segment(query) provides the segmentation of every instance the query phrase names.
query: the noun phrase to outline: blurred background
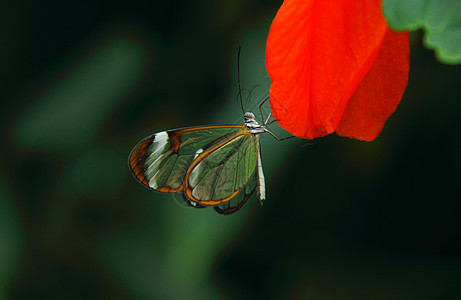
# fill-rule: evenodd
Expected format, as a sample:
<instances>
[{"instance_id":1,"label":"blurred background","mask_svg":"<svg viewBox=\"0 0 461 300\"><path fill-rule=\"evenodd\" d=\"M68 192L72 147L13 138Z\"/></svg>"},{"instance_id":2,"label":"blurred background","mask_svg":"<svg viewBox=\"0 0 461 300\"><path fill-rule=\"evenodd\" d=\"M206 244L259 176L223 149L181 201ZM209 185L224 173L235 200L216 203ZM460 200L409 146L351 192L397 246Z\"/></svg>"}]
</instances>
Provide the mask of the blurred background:
<instances>
[{"instance_id":1,"label":"blurred background","mask_svg":"<svg viewBox=\"0 0 461 300\"><path fill-rule=\"evenodd\" d=\"M375 142L366 143L332 135L306 143L294 139L279 143L266 135L262 147L268 194L263 208L253 199L234 215L221 217L211 209L194 210L183 207L171 196L148 191L134 180L127 167L128 154L140 139L155 132L180 127L207 124L235 124L242 121L237 95L237 49L241 45L241 78L243 87L250 88L258 84L248 108L256 108L267 93L270 82L264 66L265 39L281 0L179 1L4 1L0 5L1 53L0 204L0 299L256 299L460 299L461 270L461 67L438 64L432 53L421 46L421 31L411 35L411 67L408 87L399 107ZM287 135L275 125L271 129L281 136Z\"/></svg>"}]
</instances>

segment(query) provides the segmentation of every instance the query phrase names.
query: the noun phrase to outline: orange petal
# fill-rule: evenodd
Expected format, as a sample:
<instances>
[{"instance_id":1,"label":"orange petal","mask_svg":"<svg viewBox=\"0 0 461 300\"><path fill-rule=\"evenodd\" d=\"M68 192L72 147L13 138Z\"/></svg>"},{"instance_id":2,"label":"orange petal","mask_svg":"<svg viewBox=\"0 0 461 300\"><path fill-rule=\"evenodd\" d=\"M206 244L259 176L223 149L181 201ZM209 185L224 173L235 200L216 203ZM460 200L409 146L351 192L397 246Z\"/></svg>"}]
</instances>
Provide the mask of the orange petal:
<instances>
[{"instance_id":1,"label":"orange petal","mask_svg":"<svg viewBox=\"0 0 461 300\"><path fill-rule=\"evenodd\" d=\"M398 33L388 29L383 45L370 70L360 84L347 105L336 130L338 135L350 137L362 140L371 141L375 139L382 129L387 118L394 112L398 105L406 87L408 78L409 66L409 33Z\"/></svg>"},{"instance_id":2,"label":"orange petal","mask_svg":"<svg viewBox=\"0 0 461 300\"><path fill-rule=\"evenodd\" d=\"M272 111L280 125L295 136L313 138L332 133L338 124L350 98L370 68L383 42L387 29L387 25L381 10L381 1L377 0L360 1L340 0L285 0L271 25L266 47L266 65L268 73L272 80L270 99Z\"/></svg>"}]
</instances>

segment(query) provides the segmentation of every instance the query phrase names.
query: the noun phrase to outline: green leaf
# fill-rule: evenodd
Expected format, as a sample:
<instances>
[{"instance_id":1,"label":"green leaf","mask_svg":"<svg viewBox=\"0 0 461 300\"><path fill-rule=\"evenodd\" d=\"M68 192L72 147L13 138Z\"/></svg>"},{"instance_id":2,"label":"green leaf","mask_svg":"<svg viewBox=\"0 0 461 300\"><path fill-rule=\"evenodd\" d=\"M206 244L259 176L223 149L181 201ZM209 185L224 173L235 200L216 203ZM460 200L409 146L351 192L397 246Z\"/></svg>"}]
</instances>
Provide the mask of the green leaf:
<instances>
[{"instance_id":1,"label":"green leaf","mask_svg":"<svg viewBox=\"0 0 461 300\"><path fill-rule=\"evenodd\" d=\"M461 1L457 0L383 0L383 10L389 24L393 29L400 30L413 30L422 29L426 32L423 41L426 47L434 50L437 58L440 62L448 64L457 64L461 63Z\"/></svg>"},{"instance_id":2,"label":"green leaf","mask_svg":"<svg viewBox=\"0 0 461 300\"><path fill-rule=\"evenodd\" d=\"M422 21L424 17L424 4L425 0L383 0L383 8L384 14L389 24L393 29L398 30L414 30L419 29L423 25Z\"/></svg>"}]
</instances>

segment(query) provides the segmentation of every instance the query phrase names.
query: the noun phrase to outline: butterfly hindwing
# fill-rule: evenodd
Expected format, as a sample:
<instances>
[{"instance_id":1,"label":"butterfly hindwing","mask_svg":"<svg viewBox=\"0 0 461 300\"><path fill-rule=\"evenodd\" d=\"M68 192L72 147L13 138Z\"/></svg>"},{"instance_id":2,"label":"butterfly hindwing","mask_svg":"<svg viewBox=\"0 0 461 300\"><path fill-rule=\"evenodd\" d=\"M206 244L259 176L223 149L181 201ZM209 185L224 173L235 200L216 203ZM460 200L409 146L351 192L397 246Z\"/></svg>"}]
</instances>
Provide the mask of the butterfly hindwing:
<instances>
[{"instance_id":1,"label":"butterfly hindwing","mask_svg":"<svg viewBox=\"0 0 461 300\"><path fill-rule=\"evenodd\" d=\"M246 185L240 191L237 195L230 200L214 206L215 211L220 214L227 215L231 214L239 210L254 193L257 187L256 171L249 179Z\"/></svg>"},{"instance_id":2,"label":"butterfly hindwing","mask_svg":"<svg viewBox=\"0 0 461 300\"><path fill-rule=\"evenodd\" d=\"M203 152L193 161L186 174L185 181L184 193L190 200L202 205L217 205L229 201L234 198L247 183L252 176L256 167L258 141L245 127L233 136L217 144Z\"/></svg>"}]
</instances>

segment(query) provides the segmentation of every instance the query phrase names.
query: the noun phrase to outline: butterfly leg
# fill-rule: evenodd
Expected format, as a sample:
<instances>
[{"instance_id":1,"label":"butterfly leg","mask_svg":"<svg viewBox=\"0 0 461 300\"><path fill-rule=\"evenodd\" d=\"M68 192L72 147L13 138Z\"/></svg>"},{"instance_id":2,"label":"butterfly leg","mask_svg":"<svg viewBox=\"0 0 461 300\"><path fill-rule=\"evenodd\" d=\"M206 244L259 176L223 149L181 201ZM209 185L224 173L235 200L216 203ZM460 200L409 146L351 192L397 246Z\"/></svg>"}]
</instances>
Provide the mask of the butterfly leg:
<instances>
[{"instance_id":1,"label":"butterfly leg","mask_svg":"<svg viewBox=\"0 0 461 300\"><path fill-rule=\"evenodd\" d=\"M266 101L270 99L269 98L268 96L259 106L259 108L263 122L265 120L264 115L262 111L262 107ZM264 125L266 125L265 123Z\"/></svg>"},{"instance_id":2,"label":"butterfly leg","mask_svg":"<svg viewBox=\"0 0 461 300\"><path fill-rule=\"evenodd\" d=\"M286 140L292 138L296 137L292 135L293 136L289 136L284 138L279 138L274 134L268 130L266 129L265 128L265 132L269 133L272 136L278 141L281 141Z\"/></svg>"}]
</instances>

